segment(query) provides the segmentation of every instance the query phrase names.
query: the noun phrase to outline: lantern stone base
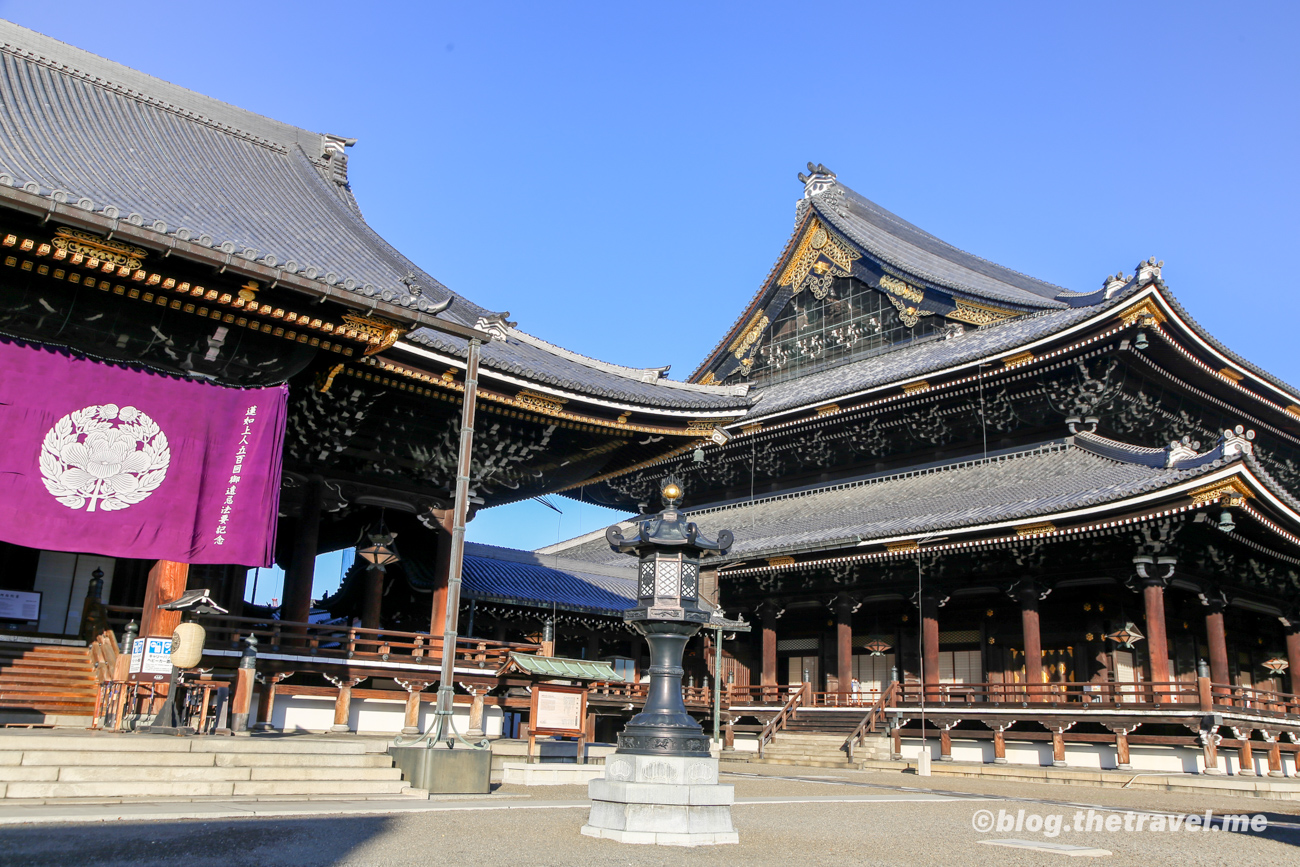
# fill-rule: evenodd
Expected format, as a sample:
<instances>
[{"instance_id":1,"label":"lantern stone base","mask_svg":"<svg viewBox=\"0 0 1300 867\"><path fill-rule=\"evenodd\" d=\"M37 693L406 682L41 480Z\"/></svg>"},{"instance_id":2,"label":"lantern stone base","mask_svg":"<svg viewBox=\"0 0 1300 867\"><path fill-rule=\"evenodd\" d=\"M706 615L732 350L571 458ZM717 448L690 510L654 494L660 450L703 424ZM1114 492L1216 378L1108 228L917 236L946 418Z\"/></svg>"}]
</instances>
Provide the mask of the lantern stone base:
<instances>
[{"instance_id":1,"label":"lantern stone base","mask_svg":"<svg viewBox=\"0 0 1300 867\"><path fill-rule=\"evenodd\" d=\"M734 799L734 786L718 784L718 760L714 758L634 755L615 753L607 759L605 777L589 781L589 790L592 806L588 823L580 830L583 835L614 840L625 843L692 846L738 843L738 836L732 825L731 809Z\"/></svg>"}]
</instances>

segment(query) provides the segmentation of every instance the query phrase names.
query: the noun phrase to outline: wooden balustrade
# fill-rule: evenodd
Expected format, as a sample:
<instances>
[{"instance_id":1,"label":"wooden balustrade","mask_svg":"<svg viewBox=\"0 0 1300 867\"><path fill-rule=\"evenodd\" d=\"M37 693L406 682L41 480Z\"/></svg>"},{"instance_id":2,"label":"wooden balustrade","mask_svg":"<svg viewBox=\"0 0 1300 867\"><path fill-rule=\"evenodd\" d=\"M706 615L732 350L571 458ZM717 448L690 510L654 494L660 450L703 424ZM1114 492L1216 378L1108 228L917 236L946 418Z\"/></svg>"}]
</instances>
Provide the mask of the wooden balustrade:
<instances>
[{"instance_id":1,"label":"wooden balustrade","mask_svg":"<svg viewBox=\"0 0 1300 867\"><path fill-rule=\"evenodd\" d=\"M1012 683L962 683L922 685L914 682L900 684L899 702L905 705L920 704L923 690L925 705L939 707L948 705L1080 707L1103 708L1150 707L1184 704L1199 705L1200 699L1196 685L1178 682L1162 683L1143 682L1139 683L1083 683L1069 682L1034 684ZM826 694L829 702L834 694Z\"/></svg>"},{"instance_id":2,"label":"wooden balustrade","mask_svg":"<svg viewBox=\"0 0 1300 867\"><path fill-rule=\"evenodd\" d=\"M442 661L443 637L429 634L338 625L305 623L223 615L207 615L195 619L207 630L207 648L241 650L245 639L249 634L257 636L259 653L271 652L317 657L324 661L335 659L366 659L437 664ZM534 654L540 651L540 645L462 637L457 639L455 664L460 667L494 671L506 662L511 652Z\"/></svg>"}]
</instances>

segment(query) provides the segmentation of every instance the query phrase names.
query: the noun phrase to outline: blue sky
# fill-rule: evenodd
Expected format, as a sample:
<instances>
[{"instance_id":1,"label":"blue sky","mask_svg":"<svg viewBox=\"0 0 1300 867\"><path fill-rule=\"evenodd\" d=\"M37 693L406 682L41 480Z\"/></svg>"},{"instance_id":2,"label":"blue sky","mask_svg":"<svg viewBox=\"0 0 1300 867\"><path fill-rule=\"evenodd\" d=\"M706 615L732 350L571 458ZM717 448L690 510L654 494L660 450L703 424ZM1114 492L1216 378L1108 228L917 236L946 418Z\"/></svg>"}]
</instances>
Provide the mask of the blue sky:
<instances>
[{"instance_id":1,"label":"blue sky","mask_svg":"<svg viewBox=\"0 0 1300 867\"><path fill-rule=\"evenodd\" d=\"M1300 226L1296 54L1300 4L1280 3L778 3L306 3L0 2L2 16L171 81L300 126L359 138L349 161L354 190L368 219L381 233L443 282L486 307L509 311L523 329L593 357L634 365L672 365L672 376L686 377L723 334L766 276L792 228L798 172L808 160L828 164L845 184L951 243L991 260L1075 290L1088 290L1151 254L1166 261L1165 280L1194 316L1225 343L1288 381L1300 383L1292 261ZM470 526L470 539L529 549L606 524L611 514L557 498L563 517L534 502L482 513ZM637 309L672 312L644 318Z\"/></svg>"}]
</instances>

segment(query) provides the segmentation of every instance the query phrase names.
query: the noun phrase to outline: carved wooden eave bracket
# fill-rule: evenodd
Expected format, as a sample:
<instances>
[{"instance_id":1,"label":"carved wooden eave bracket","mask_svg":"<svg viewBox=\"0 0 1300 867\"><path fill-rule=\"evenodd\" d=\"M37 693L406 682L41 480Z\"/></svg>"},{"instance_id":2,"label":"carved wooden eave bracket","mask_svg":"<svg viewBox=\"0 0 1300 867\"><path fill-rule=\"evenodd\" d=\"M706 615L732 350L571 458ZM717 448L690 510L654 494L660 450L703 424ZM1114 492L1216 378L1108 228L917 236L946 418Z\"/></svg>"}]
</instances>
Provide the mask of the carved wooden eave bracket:
<instances>
[{"instance_id":1,"label":"carved wooden eave bracket","mask_svg":"<svg viewBox=\"0 0 1300 867\"><path fill-rule=\"evenodd\" d=\"M1246 499L1256 496L1239 477L1232 477L1203 486L1191 491L1189 495L1193 503L1197 505L1204 505L1218 502L1227 506L1238 506L1243 505Z\"/></svg>"},{"instance_id":2,"label":"carved wooden eave bracket","mask_svg":"<svg viewBox=\"0 0 1300 867\"><path fill-rule=\"evenodd\" d=\"M362 314L347 312L342 317L346 325L360 334L371 345L362 352L366 356L371 356L392 347L407 330L407 326L400 323L371 314Z\"/></svg>"}]
</instances>

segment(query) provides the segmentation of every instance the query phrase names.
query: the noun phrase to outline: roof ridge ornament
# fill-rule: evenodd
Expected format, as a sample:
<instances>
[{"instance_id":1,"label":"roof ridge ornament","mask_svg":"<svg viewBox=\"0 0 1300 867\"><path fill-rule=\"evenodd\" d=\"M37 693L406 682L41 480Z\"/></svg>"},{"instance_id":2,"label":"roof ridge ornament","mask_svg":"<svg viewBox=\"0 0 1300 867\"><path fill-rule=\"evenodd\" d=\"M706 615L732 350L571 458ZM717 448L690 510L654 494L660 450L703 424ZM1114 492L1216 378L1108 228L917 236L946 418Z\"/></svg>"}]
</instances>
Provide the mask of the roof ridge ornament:
<instances>
[{"instance_id":1,"label":"roof ridge ornament","mask_svg":"<svg viewBox=\"0 0 1300 867\"><path fill-rule=\"evenodd\" d=\"M1108 275L1103 281L1102 289L1104 293L1104 297L1107 301L1117 294L1132 282L1133 278L1125 275L1121 271L1113 275Z\"/></svg>"},{"instance_id":2,"label":"roof ridge ornament","mask_svg":"<svg viewBox=\"0 0 1300 867\"><path fill-rule=\"evenodd\" d=\"M493 339L507 340L509 336L509 330L517 327L517 322L509 320L509 311L494 313L479 317L476 324L477 328L490 334Z\"/></svg>"},{"instance_id":3,"label":"roof ridge ornament","mask_svg":"<svg viewBox=\"0 0 1300 867\"><path fill-rule=\"evenodd\" d=\"M805 187L803 199L807 199L820 194L834 186L836 181L836 174L822 164L814 164L808 161L807 166L809 174L798 173L798 178Z\"/></svg>"},{"instance_id":4,"label":"roof ridge ornament","mask_svg":"<svg viewBox=\"0 0 1300 867\"><path fill-rule=\"evenodd\" d=\"M1165 264L1163 260L1157 261L1154 256L1146 260L1139 262L1136 268L1136 280L1139 287L1154 283L1161 282L1162 269Z\"/></svg>"}]
</instances>

